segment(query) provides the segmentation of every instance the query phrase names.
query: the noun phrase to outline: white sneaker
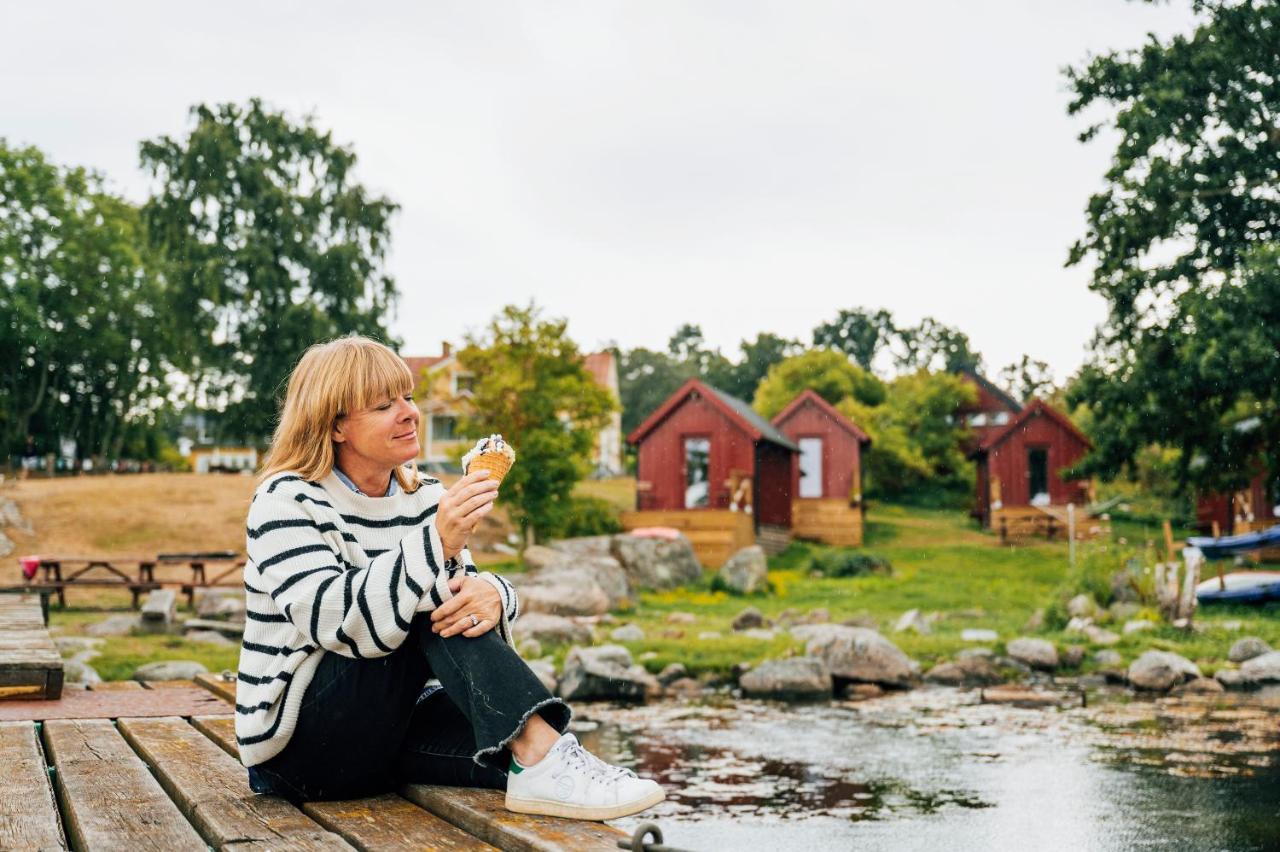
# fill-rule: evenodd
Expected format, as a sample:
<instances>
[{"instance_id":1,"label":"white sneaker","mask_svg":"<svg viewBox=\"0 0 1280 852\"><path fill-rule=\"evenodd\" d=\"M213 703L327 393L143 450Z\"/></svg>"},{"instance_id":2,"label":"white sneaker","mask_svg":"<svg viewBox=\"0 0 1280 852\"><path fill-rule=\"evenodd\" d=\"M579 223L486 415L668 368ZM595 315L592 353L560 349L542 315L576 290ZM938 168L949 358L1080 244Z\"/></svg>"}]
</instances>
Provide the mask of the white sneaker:
<instances>
[{"instance_id":1,"label":"white sneaker","mask_svg":"<svg viewBox=\"0 0 1280 852\"><path fill-rule=\"evenodd\" d=\"M666 794L655 781L639 778L631 771L605 763L583 748L572 734L564 733L542 760L518 773L508 773L505 806L513 812L590 820L614 819L638 813L662 801Z\"/></svg>"}]
</instances>

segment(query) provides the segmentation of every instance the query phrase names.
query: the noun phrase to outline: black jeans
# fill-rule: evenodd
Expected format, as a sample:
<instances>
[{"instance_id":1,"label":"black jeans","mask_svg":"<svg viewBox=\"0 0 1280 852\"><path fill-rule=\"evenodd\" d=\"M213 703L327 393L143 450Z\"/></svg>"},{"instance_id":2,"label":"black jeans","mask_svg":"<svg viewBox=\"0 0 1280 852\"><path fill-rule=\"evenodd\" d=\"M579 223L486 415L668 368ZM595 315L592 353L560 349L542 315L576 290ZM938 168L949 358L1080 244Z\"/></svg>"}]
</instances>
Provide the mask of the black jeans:
<instances>
[{"instance_id":1,"label":"black jeans","mask_svg":"<svg viewBox=\"0 0 1280 852\"><path fill-rule=\"evenodd\" d=\"M248 770L251 789L297 801L357 798L394 790L404 782L504 789L510 756L505 744L518 733L530 714L536 712L560 733L567 729L571 713L565 702L552 696L512 648L493 630L477 638L458 636L443 638L431 632L429 614L417 614L405 641L391 654L380 658L354 659L326 651L304 696L294 732L285 748L276 756ZM438 678L443 686L420 701L427 679Z\"/></svg>"}]
</instances>

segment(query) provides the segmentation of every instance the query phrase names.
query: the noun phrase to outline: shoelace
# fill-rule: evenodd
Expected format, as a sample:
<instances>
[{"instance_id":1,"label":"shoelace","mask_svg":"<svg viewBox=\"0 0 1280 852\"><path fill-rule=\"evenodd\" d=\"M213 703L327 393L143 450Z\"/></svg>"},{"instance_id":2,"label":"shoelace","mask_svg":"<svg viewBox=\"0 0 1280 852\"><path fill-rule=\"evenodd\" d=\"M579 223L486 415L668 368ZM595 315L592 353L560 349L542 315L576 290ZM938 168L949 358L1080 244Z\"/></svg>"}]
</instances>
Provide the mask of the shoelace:
<instances>
[{"instance_id":1,"label":"shoelace","mask_svg":"<svg viewBox=\"0 0 1280 852\"><path fill-rule=\"evenodd\" d=\"M616 781L629 777L636 778L635 773L628 769L607 763L583 747L575 739L564 747L574 762L582 766L593 775L607 781Z\"/></svg>"}]
</instances>

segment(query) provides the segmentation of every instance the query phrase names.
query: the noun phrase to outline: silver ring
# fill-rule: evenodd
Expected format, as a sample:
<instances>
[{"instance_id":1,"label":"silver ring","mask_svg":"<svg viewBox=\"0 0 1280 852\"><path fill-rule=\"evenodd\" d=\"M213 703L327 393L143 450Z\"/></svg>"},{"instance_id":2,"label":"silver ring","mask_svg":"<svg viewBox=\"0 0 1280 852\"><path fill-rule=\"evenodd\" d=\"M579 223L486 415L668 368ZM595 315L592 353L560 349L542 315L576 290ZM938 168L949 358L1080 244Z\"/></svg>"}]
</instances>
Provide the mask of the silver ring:
<instances>
[{"instance_id":1,"label":"silver ring","mask_svg":"<svg viewBox=\"0 0 1280 852\"><path fill-rule=\"evenodd\" d=\"M478 626L480 620L473 614L469 614L469 618L471 619L472 627Z\"/></svg>"}]
</instances>

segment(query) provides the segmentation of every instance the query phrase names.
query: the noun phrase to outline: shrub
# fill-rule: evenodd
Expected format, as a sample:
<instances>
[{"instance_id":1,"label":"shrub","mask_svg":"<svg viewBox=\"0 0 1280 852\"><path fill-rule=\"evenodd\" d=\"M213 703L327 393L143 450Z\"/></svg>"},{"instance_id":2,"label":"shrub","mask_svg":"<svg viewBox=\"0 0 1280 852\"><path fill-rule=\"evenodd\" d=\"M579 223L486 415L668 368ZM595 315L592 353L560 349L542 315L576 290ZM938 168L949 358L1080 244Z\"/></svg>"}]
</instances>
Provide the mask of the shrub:
<instances>
[{"instance_id":1,"label":"shrub","mask_svg":"<svg viewBox=\"0 0 1280 852\"><path fill-rule=\"evenodd\" d=\"M572 497L564 517L563 526L557 537L568 538L587 536L615 534L622 531L616 508L609 501L596 497Z\"/></svg>"},{"instance_id":2,"label":"shrub","mask_svg":"<svg viewBox=\"0 0 1280 852\"><path fill-rule=\"evenodd\" d=\"M888 559L874 554L840 549L816 551L810 558L809 570L827 577L851 577L875 573L892 574L892 566Z\"/></svg>"}]
</instances>

